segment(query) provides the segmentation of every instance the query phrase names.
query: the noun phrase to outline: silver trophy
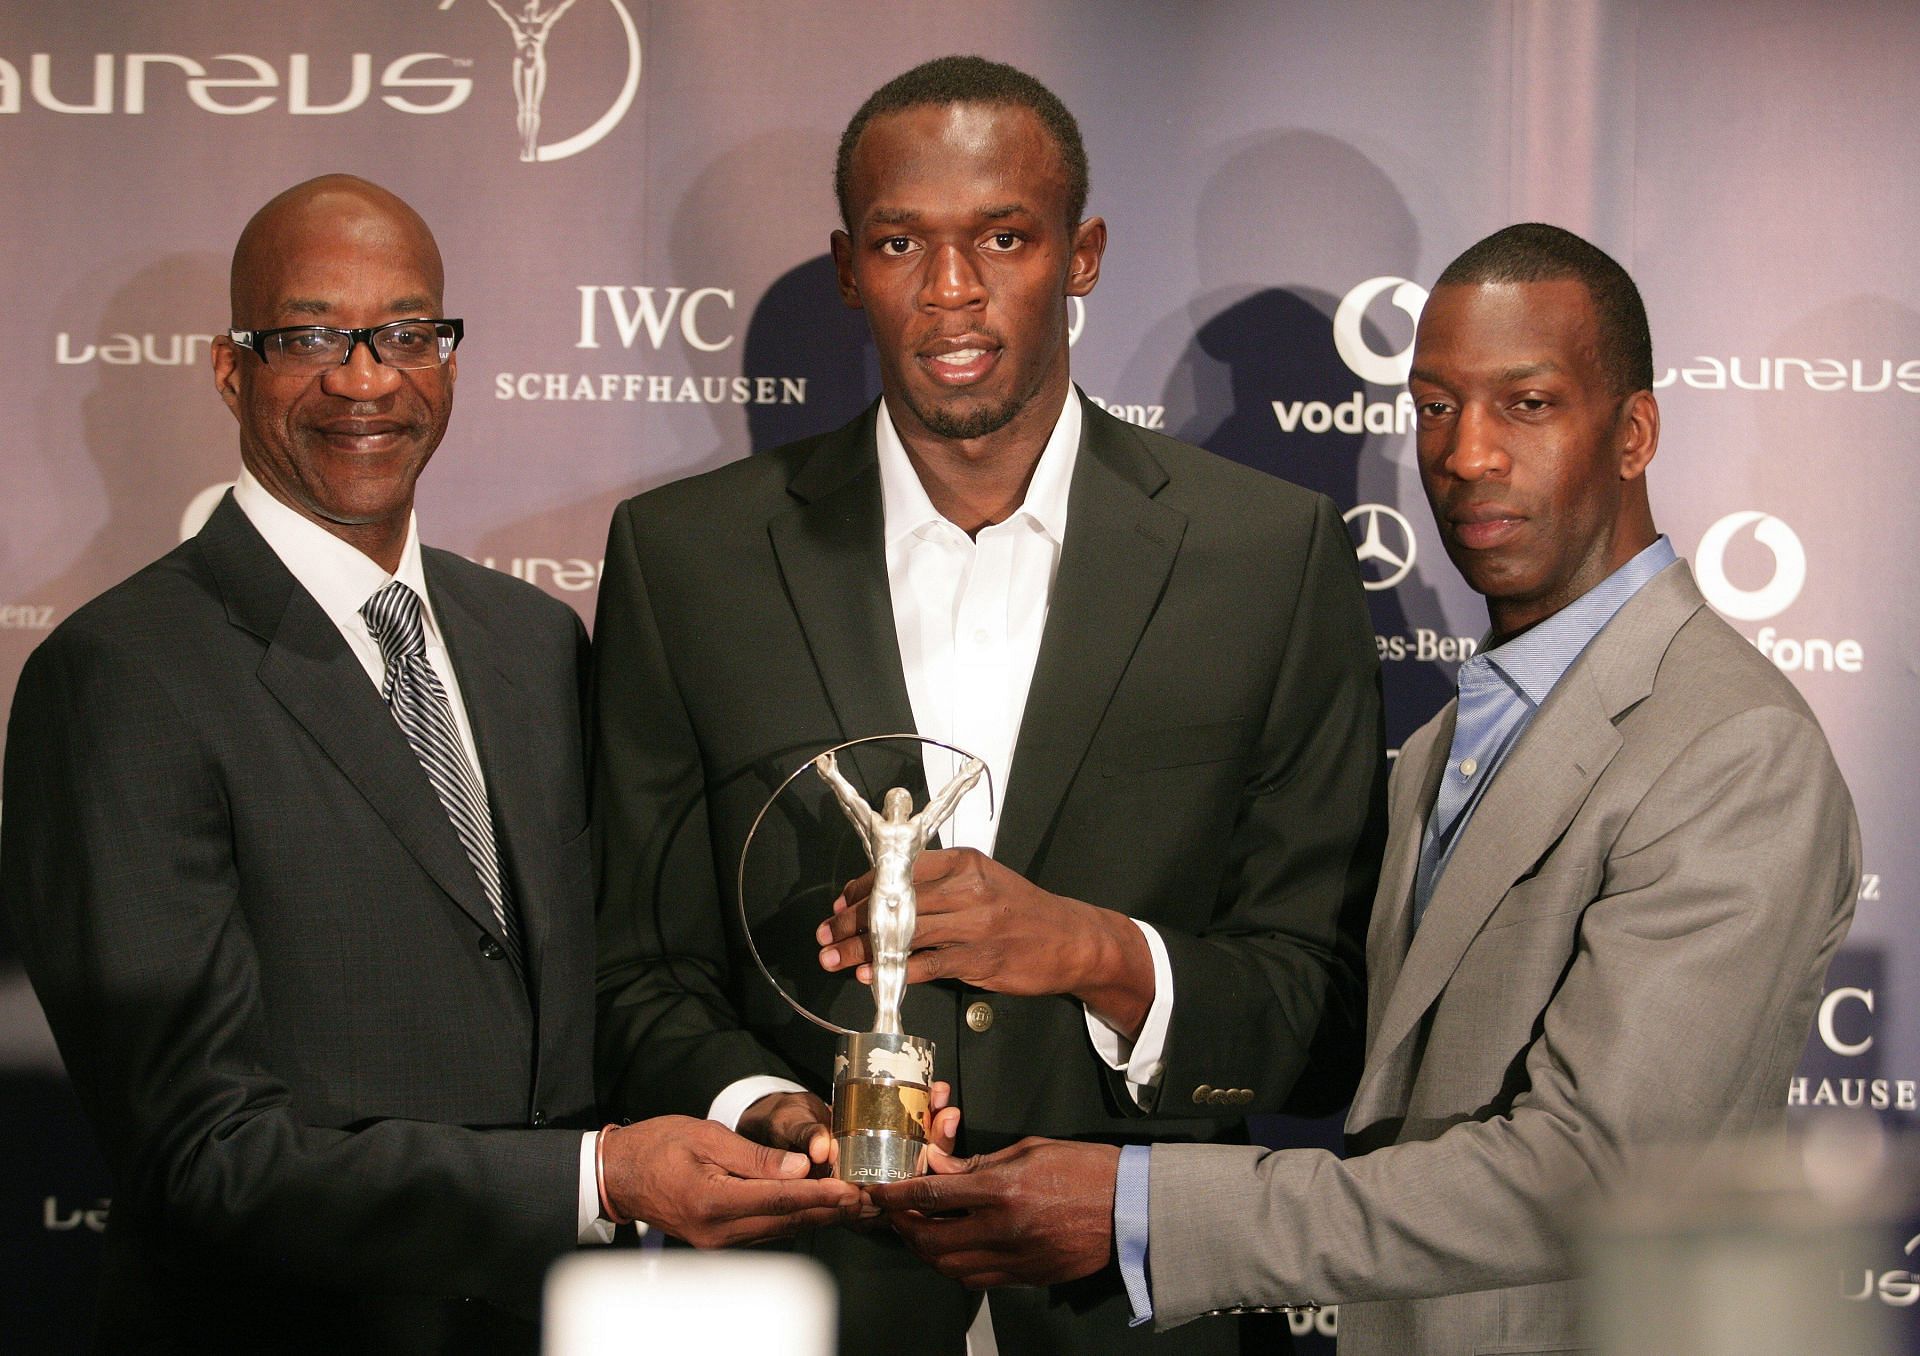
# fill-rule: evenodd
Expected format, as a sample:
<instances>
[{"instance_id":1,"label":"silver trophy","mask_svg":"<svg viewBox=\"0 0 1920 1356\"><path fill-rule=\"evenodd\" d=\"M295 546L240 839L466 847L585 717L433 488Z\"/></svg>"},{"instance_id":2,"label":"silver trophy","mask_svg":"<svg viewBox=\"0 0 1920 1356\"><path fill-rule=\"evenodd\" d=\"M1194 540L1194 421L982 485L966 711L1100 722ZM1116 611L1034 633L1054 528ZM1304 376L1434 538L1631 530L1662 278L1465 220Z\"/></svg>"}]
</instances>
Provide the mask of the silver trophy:
<instances>
[{"instance_id":1,"label":"silver trophy","mask_svg":"<svg viewBox=\"0 0 1920 1356\"><path fill-rule=\"evenodd\" d=\"M924 1173L931 1118L932 1042L904 1033L900 1021L906 969L918 912L912 868L930 840L985 772L984 761L943 742L916 735L879 735L848 741L801 765L782 782L758 814L742 847L737 894L743 928L757 965L782 998L802 1016L840 1037L834 1062L832 1102L835 1177L852 1182L879 1185ZM819 1017L788 994L761 959L753 939L746 906L747 858L759 826L782 792L810 768L828 785L863 845L875 876L868 910L875 1023L871 1032L855 1032ZM885 793L880 811L874 810L838 769L836 754L857 745L893 739L934 744L965 760L961 770L915 815L909 791L896 786Z\"/></svg>"}]
</instances>

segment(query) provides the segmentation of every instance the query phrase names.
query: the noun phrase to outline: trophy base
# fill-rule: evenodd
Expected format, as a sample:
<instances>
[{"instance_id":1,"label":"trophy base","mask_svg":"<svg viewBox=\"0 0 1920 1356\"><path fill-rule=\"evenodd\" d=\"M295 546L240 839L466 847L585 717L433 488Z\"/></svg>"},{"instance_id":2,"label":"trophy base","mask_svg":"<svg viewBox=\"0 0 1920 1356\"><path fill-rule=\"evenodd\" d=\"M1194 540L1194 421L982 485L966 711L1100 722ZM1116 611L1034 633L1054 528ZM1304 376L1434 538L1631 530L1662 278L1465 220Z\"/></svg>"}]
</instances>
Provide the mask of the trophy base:
<instances>
[{"instance_id":1,"label":"trophy base","mask_svg":"<svg viewBox=\"0 0 1920 1356\"><path fill-rule=\"evenodd\" d=\"M931 1115L930 1096L933 1044L915 1037L874 1032L842 1036L836 1058L833 1097L834 1176L843 1181L873 1185L916 1177L925 1172Z\"/></svg>"}]
</instances>

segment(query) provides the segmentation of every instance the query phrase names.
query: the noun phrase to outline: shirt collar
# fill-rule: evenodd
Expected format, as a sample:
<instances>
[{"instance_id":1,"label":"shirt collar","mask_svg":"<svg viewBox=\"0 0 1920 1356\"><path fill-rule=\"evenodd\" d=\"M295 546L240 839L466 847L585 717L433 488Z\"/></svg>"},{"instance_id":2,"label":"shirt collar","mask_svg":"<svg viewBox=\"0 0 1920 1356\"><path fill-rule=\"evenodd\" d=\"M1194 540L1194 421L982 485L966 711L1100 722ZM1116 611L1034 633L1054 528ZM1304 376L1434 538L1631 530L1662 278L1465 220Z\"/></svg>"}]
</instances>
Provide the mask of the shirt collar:
<instances>
[{"instance_id":1,"label":"shirt collar","mask_svg":"<svg viewBox=\"0 0 1920 1356\"><path fill-rule=\"evenodd\" d=\"M235 502L288 570L338 626L365 628L359 609L374 593L396 578L407 585L422 601L427 637L437 639L437 626L427 594L416 520L411 511L399 567L391 576L361 551L300 514L274 496L243 465L234 488Z\"/></svg>"},{"instance_id":2,"label":"shirt collar","mask_svg":"<svg viewBox=\"0 0 1920 1356\"><path fill-rule=\"evenodd\" d=\"M1552 689L1609 621L1646 583L1677 559L1668 537L1663 535L1579 598L1515 638L1477 656L1461 668L1462 689L1481 681L1498 681L1500 675L1536 707L1543 703Z\"/></svg>"},{"instance_id":3,"label":"shirt collar","mask_svg":"<svg viewBox=\"0 0 1920 1356\"><path fill-rule=\"evenodd\" d=\"M1072 476L1079 448L1083 419L1078 392L1071 388L1035 467L1023 503L1008 519L1026 516L1057 544L1064 544ZM932 504L908 456L883 397L876 416L876 438L882 495L884 543L889 547L921 529L947 521Z\"/></svg>"}]
</instances>

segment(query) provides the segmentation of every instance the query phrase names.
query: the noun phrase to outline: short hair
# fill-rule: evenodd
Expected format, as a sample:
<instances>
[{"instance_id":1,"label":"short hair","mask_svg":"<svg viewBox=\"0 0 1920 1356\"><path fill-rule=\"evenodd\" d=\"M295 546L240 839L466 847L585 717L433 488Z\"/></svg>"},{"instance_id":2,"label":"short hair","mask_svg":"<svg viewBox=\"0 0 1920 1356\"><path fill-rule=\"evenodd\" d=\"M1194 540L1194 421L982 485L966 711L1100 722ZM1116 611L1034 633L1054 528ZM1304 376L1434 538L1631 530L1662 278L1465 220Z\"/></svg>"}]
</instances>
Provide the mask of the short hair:
<instances>
[{"instance_id":1,"label":"short hair","mask_svg":"<svg viewBox=\"0 0 1920 1356\"><path fill-rule=\"evenodd\" d=\"M1617 394L1624 395L1653 387L1652 348L1648 321L1640 292L1626 270L1607 253L1572 232L1549 224L1534 222L1511 225L1475 243L1445 268L1434 286L1577 280L1587 288L1598 322L1601 365Z\"/></svg>"},{"instance_id":2,"label":"short hair","mask_svg":"<svg viewBox=\"0 0 1920 1356\"><path fill-rule=\"evenodd\" d=\"M1077 122L1056 95L1038 80L1013 66L972 55L950 55L925 62L894 78L870 95L851 118L839 142L833 184L844 226L852 228L849 197L852 160L859 138L873 118L921 106L971 103L1023 107L1032 111L1055 143L1066 171L1067 223L1071 228L1081 220L1089 190L1089 166Z\"/></svg>"}]
</instances>

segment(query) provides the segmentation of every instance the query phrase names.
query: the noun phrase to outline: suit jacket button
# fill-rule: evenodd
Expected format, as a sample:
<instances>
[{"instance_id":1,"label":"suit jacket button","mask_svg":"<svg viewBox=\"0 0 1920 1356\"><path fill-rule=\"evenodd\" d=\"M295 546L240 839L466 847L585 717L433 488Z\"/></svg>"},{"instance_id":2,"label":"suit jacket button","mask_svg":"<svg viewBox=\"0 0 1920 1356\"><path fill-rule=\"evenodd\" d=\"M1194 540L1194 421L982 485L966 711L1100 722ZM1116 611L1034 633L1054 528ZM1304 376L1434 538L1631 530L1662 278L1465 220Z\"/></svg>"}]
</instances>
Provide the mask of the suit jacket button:
<instances>
[{"instance_id":1,"label":"suit jacket button","mask_svg":"<svg viewBox=\"0 0 1920 1356\"><path fill-rule=\"evenodd\" d=\"M500 959L504 954L504 949L492 937L483 935L480 944L480 953L487 959Z\"/></svg>"},{"instance_id":2,"label":"suit jacket button","mask_svg":"<svg viewBox=\"0 0 1920 1356\"><path fill-rule=\"evenodd\" d=\"M544 1110L536 1109L532 1112L531 1119L531 1125L535 1128L542 1128L548 1123L548 1117Z\"/></svg>"},{"instance_id":3,"label":"suit jacket button","mask_svg":"<svg viewBox=\"0 0 1920 1356\"><path fill-rule=\"evenodd\" d=\"M993 1025L994 1013L989 1003L982 1001L975 1001L966 1008L965 1018L968 1028L977 1033L984 1033Z\"/></svg>"},{"instance_id":4,"label":"suit jacket button","mask_svg":"<svg viewBox=\"0 0 1920 1356\"><path fill-rule=\"evenodd\" d=\"M1210 1105L1215 1091L1211 1085L1202 1083L1193 1091L1192 1099L1196 1105Z\"/></svg>"}]
</instances>

